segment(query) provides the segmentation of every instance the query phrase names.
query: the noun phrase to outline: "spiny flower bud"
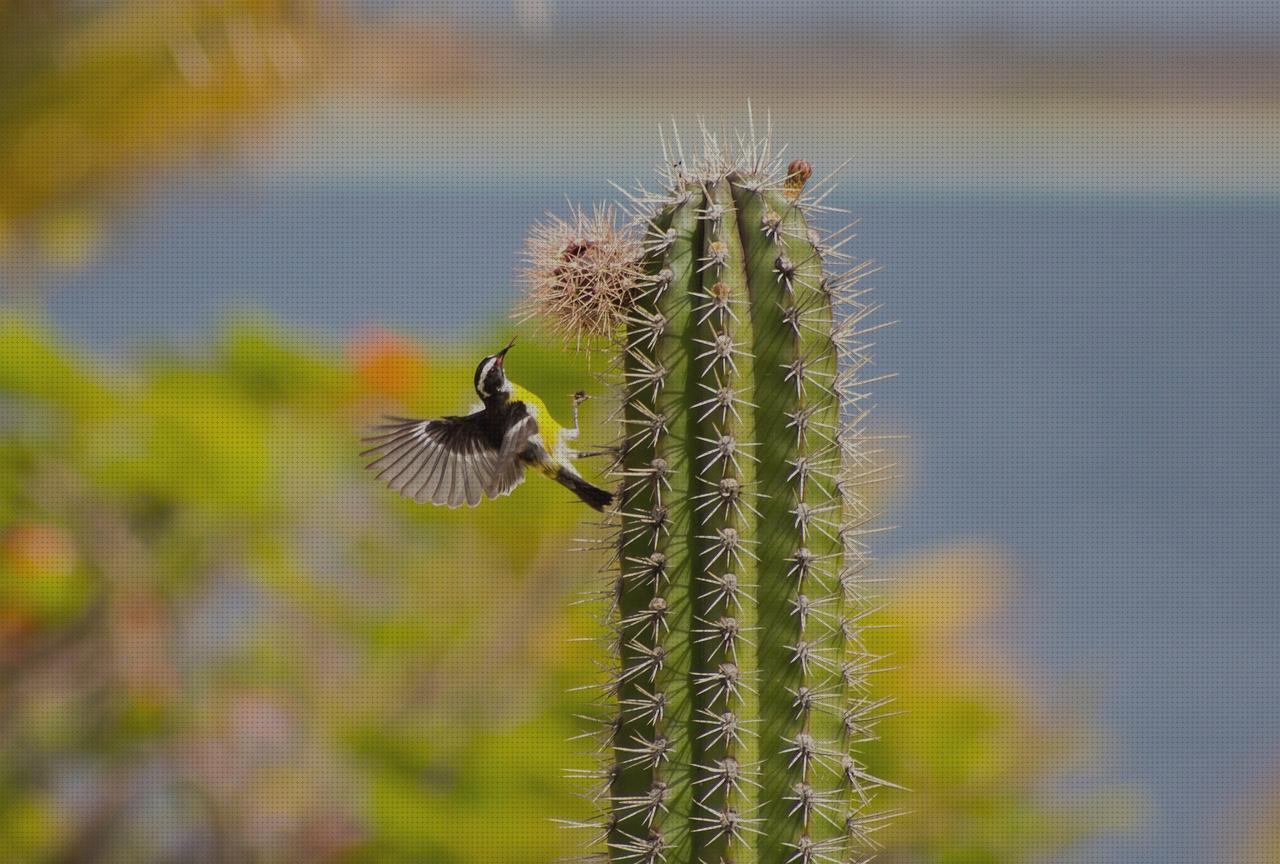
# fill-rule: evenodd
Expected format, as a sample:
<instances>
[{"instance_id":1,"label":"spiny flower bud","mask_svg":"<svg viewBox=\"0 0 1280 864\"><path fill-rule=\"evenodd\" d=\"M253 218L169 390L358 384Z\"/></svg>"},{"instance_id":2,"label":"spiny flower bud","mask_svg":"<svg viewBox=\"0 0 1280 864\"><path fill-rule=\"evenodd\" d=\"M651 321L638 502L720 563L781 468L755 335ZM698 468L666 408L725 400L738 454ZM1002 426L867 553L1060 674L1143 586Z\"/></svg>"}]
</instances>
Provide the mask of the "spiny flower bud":
<instances>
[{"instance_id":1,"label":"spiny flower bud","mask_svg":"<svg viewBox=\"0 0 1280 864\"><path fill-rule=\"evenodd\" d=\"M561 333L579 345L584 338L609 338L629 312L628 300L643 272L640 266L641 246L631 231L620 225L613 207L598 207L590 215L575 209L568 220L552 214L534 227L526 243L522 276L528 287L527 298L520 312L523 318L542 317Z\"/></svg>"}]
</instances>

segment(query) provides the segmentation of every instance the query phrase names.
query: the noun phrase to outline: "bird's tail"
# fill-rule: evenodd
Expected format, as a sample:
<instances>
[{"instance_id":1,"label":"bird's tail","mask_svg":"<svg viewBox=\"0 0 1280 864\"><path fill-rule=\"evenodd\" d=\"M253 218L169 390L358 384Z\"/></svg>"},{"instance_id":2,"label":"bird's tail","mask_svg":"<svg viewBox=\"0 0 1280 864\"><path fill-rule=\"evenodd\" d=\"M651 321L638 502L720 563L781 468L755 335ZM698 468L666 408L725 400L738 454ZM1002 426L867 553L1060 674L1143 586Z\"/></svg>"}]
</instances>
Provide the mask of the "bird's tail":
<instances>
[{"instance_id":1,"label":"bird's tail","mask_svg":"<svg viewBox=\"0 0 1280 864\"><path fill-rule=\"evenodd\" d=\"M603 511L613 500L612 493L594 486L572 470L564 466L560 466L552 476L555 481L571 491L589 506L598 511Z\"/></svg>"}]
</instances>

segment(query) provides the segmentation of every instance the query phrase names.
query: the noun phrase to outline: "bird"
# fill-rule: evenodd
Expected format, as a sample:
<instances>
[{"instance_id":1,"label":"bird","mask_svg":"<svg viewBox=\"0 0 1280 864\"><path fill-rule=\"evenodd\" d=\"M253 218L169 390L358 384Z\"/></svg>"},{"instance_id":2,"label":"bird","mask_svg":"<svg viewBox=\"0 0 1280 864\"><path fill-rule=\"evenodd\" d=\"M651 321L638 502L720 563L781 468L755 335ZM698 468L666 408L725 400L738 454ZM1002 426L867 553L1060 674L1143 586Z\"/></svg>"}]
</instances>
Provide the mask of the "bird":
<instances>
[{"instance_id":1,"label":"bird","mask_svg":"<svg viewBox=\"0 0 1280 864\"><path fill-rule=\"evenodd\" d=\"M467 415L428 419L390 417L363 441L372 445L360 455L374 458L366 467L376 471L379 479L408 499L456 508L464 504L475 507L483 500L510 494L525 478L526 469L533 468L563 486L595 510L604 511L613 500L613 494L586 481L572 464L577 455L570 447L578 435L579 404L588 397L583 390L572 395L573 425L570 429L555 422L542 398L506 377L505 358L515 342L514 336L503 349L482 359L474 372L474 388L482 403Z\"/></svg>"}]
</instances>

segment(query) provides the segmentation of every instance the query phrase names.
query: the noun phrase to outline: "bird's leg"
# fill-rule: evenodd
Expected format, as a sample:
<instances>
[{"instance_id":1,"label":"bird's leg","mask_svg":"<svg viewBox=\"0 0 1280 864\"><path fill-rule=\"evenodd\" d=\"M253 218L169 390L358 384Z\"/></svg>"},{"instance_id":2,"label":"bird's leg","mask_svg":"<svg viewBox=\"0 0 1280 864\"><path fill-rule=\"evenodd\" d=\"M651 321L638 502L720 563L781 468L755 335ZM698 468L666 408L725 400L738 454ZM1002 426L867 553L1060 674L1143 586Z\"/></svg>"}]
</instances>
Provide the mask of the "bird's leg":
<instances>
[{"instance_id":1,"label":"bird's leg","mask_svg":"<svg viewBox=\"0 0 1280 864\"><path fill-rule=\"evenodd\" d=\"M579 433L579 405L590 397L584 390L578 390L572 396L573 426L568 436L572 439L576 439Z\"/></svg>"}]
</instances>

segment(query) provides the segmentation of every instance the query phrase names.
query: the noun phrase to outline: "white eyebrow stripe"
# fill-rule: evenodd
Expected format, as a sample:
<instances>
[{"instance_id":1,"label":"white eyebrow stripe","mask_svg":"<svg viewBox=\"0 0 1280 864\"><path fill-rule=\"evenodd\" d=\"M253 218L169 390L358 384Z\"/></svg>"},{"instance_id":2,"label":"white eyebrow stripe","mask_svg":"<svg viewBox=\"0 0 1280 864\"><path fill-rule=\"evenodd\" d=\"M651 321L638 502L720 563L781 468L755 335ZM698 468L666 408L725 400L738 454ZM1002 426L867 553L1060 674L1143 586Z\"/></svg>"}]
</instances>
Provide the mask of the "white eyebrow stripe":
<instances>
[{"instance_id":1,"label":"white eyebrow stripe","mask_svg":"<svg viewBox=\"0 0 1280 864\"><path fill-rule=\"evenodd\" d=\"M476 374L474 383L475 389L480 390L491 369L496 362L496 358L491 357L485 360Z\"/></svg>"}]
</instances>

